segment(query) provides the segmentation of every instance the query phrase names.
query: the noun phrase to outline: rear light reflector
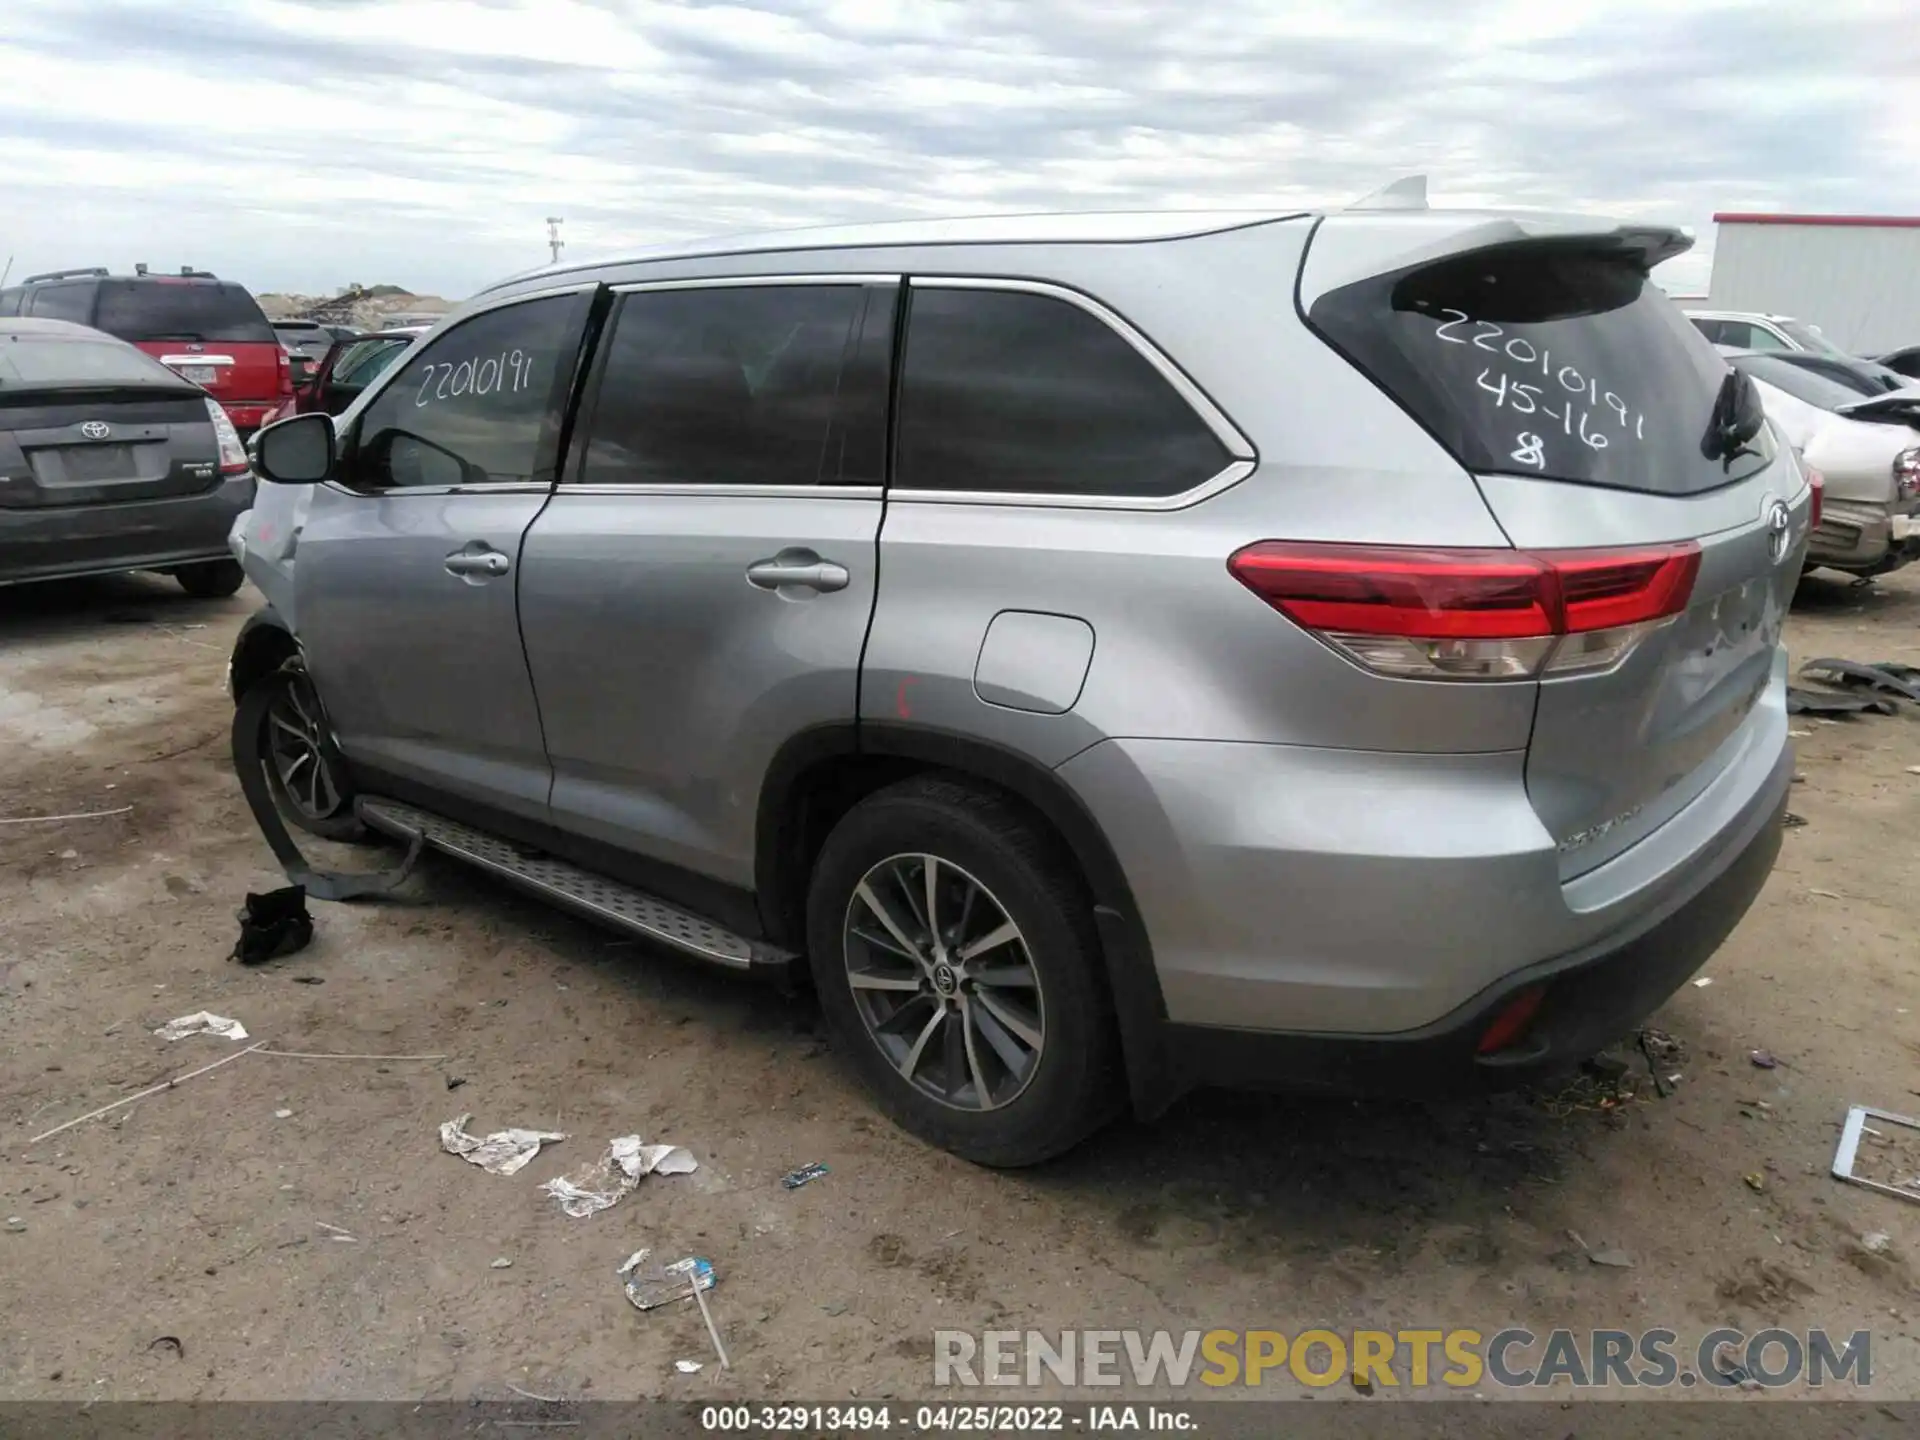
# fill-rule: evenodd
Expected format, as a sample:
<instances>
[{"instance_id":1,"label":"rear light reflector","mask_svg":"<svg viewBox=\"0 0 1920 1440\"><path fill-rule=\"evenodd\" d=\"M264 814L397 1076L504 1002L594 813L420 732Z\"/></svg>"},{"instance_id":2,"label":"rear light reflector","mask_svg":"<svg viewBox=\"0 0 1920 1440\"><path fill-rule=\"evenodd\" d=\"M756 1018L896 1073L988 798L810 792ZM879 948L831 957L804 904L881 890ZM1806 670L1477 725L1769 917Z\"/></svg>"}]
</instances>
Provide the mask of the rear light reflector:
<instances>
[{"instance_id":1,"label":"rear light reflector","mask_svg":"<svg viewBox=\"0 0 1920 1440\"><path fill-rule=\"evenodd\" d=\"M208 396L205 402L216 435L219 457L219 470L222 475L233 475L245 473L250 469L247 453L236 428L219 402Z\"/></svg>"},{"instance_id":2,"label":"rear light reflector","mask_svg":"<svg viewBox=\"0 0 1920 1440\"><path fill-rule=\"evenodd\" d=\"M1477 1053L1483 1056L1492 1054L1510 1047L1522 1036L1537 1014L1545 994L1544 987L1534 986L1520 992L1500 1011L1482 1035L1476 1047Z\"/></svg>"},{"instance_id":3,"label":"rear light reflector","mask_svg":"<svg viewBox=\"0 0 1920 1440\"><path fill-rule=\"evenodd\" d=\"M1237 551L1228 562L1230 573L1266 602L1370 670L1397 677L1448 680L1504 680L1609 669L1621 661L1643 636L1686 608L1697 576L1701 552L1694 542L1614 549L1539 550L1439 549L1262 541Z\"/></svg>"},{"instance_id":4,"label":"rear light reflector","mask_svg":"<svg viewBox=\"0 0 1920 1440\"><path fill-rule=\"evenodd\" d=\"M1805 471L1811 492L1809 529L1817 529L1822 522L1824 507L1824 477L1823 472L1808 466Z\"/></svg>"}]
</instances>

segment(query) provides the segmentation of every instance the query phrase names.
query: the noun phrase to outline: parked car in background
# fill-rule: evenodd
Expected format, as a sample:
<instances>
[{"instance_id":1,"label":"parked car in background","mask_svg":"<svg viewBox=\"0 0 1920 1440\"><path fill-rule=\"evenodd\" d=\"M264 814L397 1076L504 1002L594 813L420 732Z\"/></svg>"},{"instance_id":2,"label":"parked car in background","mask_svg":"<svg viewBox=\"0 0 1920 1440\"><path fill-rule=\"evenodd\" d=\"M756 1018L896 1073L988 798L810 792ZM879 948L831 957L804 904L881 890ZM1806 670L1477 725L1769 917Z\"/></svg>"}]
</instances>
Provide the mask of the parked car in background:
<instances>
[{"instance_id":1,"label":"parked car in background","mask_svg":"<svg viewBox=\"0 0 1920 1440\"><path fill-rule=\"evenodd\" d=\"M1803 458L1824 477L1822 512L1807 549L1807 567L1825 566L1859 575L1876 575L1901 567L1920 553L1920 386L1868 396L1775 354L1738 353L1728 358L1733 368L1757 382L1768 414Z\"/></svg>"},{"instance_id":2,"label":"parked car in background","mask_svg":"<svg viewBox=\"0 0 1920 1440\"><path fill-rule=\"evenodd\" d=\"M245 288L204 271L184 270L178 274L153 274L138 266L133 276L115 276L102 266L31 276L20 285L0 292L0 314L60 319L98 329L134 345L216 397L243 438L258 428L266 414L293 393L290 358L254 298Z\"/></svg>"},{"instance_id":3,"label":"parked car in background","mask_svg":"<svg viewBox=\"0 0 1920 1440\"><path fill-rule=\"evenodd\" d=\"M289 355L293 386L296 393L307 383L337 338L330 329L313 320L277 320L272 322L273 331Z\"/></svg>"},{"instance_id":4,"label":"parked car in background","mask_svg":"<svg viewBox=\"0 0 1920 1440\"><path fill-rule=\"evenodd\" d=\"M395 327L360 334L333 343L318 362L307 384L297 389L295 395L267 416L266 424L298 413L321 412L338 416L419 336L430 328L424 325Z\"/></svg>"},{"instance_id":5,"label":"parked car in background","mask_svg":"<svg viewBox=\"0 0 1920 1440\"><path fill-rule=\"evenodd\" d=\"M1920 379L1920 345L1903 348L1878 357L1878 363L1911 378Z\"/></svg>"},{"instance_id":6,"label":"parked car in background","mask_svg":"<svg viewBox=\"0 0 1920 1440\"><path fill-rule=\"evenodd\" d=\"M296 415L257 437L261 475L312 497L289 566L295 616L257 615L231 657L245 773L265 788L262 824L414 835L587 914L732 971L810 970L839 1051L901 1124L976 1161L1019 1165L1061 1152L1126 1106L1151 1115L1196 1082L1418 1091L1512 1081L1573 1064L1627 1032L1700 966L1748 906L1774 861L1792 766L1780 634L1807 535L1813 491L1755 400L1648 277L1687 238L1646 222L1358 208L1334 214L1031 216L867 226L674 247L619 263L554 267L486 291L386 369L344 416Z\"/></svg>"},{"instance_id":7,"label":"parked car in background","mask_svg":"<svg viewBox=\"0 0 1920 1440\"><path fill-rule=\"evenodd\" d=\"M1772 351L1780 362L1827 378L1865 397L1907 388L1914 383L1913 379L1876 361L1849 357L1840 357L1804 351Z\"/></svg>"},{"instance_id":8,"label":"parked car in background","mask_svg":"<svg viewBox=\"0 0 1920 1440\"><path fill-rule=\"evenodd\" d=\"M198 387L134 347L98 331L60 320L0 317L0 584L130 570L157 570L173 575L190 595L210 597L234 594L244 577L224 545L230 526L253 501L254 486L242 442L222 407Z\"/></svg>"},{"instance_id":9,"label":"parked car in background","mask_svg":"<svg viewBox=\"0 0 1920 1440\"><path fill-rule=\"evenodd\" d=\"M1787 316L1769 314L1688 308L1683 312L1695 327L1714 345L1732 350L1764 352L1776 350L1801 351L1844 359L1854 358L1827 340L1817 327Z\"/></svg>"}]
</instances>

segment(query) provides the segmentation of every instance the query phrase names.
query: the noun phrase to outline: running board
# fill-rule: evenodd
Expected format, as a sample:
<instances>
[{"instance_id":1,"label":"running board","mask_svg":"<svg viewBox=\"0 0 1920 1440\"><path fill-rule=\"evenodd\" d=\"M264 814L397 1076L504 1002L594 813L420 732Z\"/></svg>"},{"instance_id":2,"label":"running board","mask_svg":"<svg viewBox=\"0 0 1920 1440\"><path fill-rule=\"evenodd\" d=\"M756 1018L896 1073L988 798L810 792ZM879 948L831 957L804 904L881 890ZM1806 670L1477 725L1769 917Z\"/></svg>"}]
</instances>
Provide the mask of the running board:
<instances>
[{"instance_id":1,"label":"running board","mask_svg":"<svg viewBox=\"0 0 1920 1440\"><path fill-rule=\"evenodd\" d=\"M356 814L370 827L405 840L420 836L424 843L586 917L723 967L739 971L786 970L798 957L787 951L737 934L713 922L618 881L471 826L395 801L364 796L356 804Z\"/></svg>"}]
</instances>

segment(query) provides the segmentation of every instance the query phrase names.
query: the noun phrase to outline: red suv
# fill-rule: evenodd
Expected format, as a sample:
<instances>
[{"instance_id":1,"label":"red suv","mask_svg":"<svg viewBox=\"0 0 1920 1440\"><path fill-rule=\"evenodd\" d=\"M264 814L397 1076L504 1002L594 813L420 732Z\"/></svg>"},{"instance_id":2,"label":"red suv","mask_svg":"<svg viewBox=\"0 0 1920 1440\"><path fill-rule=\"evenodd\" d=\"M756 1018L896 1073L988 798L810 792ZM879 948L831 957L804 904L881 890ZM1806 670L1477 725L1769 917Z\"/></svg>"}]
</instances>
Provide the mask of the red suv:
<instances>
[{"instance_id":1,"label":"red suv","mask_svg":"<svg viewBox=\"0 0 1920 1440\"><path fill-rule=\"evenodd\" d=\"M294 393L288 356L256 301L243 286L220 280L209 272L186 269L177 274L150 274L141 266L133 276L113 276L106 268L94 267L29 276L21 285L0 291L0 316L28 316L66 320L95 328L132 344L211 393L244 438L260 427L266 414Z\"/></svg>"}]
</instances>

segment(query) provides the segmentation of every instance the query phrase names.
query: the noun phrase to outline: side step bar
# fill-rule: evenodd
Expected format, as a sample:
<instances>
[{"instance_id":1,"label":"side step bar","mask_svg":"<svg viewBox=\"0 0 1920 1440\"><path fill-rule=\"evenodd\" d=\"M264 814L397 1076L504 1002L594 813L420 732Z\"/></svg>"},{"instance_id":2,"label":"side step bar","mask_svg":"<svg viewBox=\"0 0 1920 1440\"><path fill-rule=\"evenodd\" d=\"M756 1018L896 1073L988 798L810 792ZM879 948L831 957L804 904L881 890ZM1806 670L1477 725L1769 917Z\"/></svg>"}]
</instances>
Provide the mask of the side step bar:
<instances>
[{"instance_id":1,"label":"side step bar","mask_svg":"<svg viewBox=\"0 0 1920 1440\"><path fill-rule=\"evenodd\" d=\"M417 836L427 844L583 916L730 970L785 973L799 957L762 941L752 940L628 885L465 824L395 801L364 796L357 802L356 813L369 827L410 842Z\"/></svg>"}]
</instances>

